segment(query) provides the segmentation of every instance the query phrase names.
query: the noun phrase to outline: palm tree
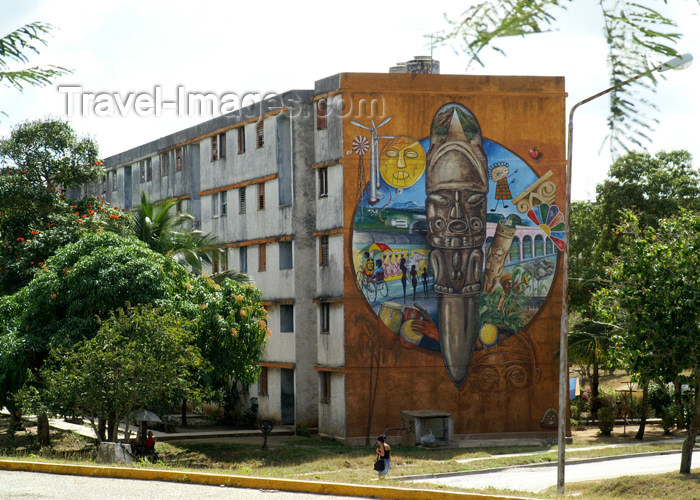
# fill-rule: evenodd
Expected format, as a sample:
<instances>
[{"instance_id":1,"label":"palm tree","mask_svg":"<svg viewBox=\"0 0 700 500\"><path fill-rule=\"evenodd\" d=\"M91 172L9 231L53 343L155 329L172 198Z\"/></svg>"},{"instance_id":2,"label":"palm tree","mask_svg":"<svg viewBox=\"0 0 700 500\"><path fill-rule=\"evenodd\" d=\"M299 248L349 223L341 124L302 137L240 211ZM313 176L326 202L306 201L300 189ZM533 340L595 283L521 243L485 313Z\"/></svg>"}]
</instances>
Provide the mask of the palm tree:
<instances>
[{"instance_id":1,"label":"palm tree","mask_svg":"<svg viewBox=\"0 0 700 500\"><path fill-rule=\"evenodd\" d=\"M156 203L150 201L145 192L142 192L140 205L133 215L133 224L129 229L130 233L142 241L146 242L153 251L171 257L184 266L188 266L196 272L201 272L203 262L211 265L219 256L219 239L212 234L190 229L191 223L194 219L192 215L175 210L177 202L172 200ZM231 270L216 273L212 277L216 282L228 278L241 282L251 282L251 277L247 274Z\"/></svg>"},{"instance_id":2,"label":"palm tree","mask_svg":"<svg viewBox=\"0 0 700 500\"><path fill-rule=\"evenodd\" d=\"M33 86L44 86L49 84L57 77L71 73L67 68L51 65L40 67L28 67L17 69L9 69L10 62L25 64L29 61L27 52L39 53L40 45L46 45L45 37L53 28L50 24L34 22L21 27L0 38L0 84L14 87L21 91L25 84Z\"/></svg>"}]
</instances>

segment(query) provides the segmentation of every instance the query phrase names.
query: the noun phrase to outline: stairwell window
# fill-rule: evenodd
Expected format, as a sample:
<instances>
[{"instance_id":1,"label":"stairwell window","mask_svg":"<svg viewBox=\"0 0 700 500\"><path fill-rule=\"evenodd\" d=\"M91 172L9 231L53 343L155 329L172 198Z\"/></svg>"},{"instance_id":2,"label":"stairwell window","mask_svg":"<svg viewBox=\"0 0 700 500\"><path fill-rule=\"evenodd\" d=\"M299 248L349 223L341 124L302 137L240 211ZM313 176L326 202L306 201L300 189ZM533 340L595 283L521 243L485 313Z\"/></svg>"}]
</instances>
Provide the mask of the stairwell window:
<instances>
[{"instance_id":1,"label":"stairwell window","mask_svg":"<svg viewBox=\"0 0 700 500\"><path fill-rule=\"evenodd\" d=\"M323 167L318 169L318 178L319 194L319 198L328 197L328 174L327 167Z\"/></svg>"},{"instance_id":2,"label":"stairwell window","mask_svg":"<svg viewBox=\"0 0 700 500\"><path fill-rule=\"evenodd\" d=\"M280 241L279 244L279 270L293 269L293 246L291 241Z\"/></svg>"},{"instance_id":3,"label":"stairwell window","mask_svg":"<svg viewBox=\"0 0 700 500\"><path fill-rule=\"evenodd\" d=\"M321 380L320 381L320 402L324 404L331 404L331 372L321 371L320 376Z\"/></svg>"},{"instance_id":4,"label":"stairwell window","mask_svg":"<svg viewBox=\"0 0 700 500\"><path fill-rule=\"evenodd\" d=\"M226 217L227 213L227 193L228 192L224 191L220 193L219 193L220 215L222 217Z\"/></svg>"},{"instance_id":5,"label":"stairwell window","mask_svg":"<svg viewBox=\"0 0 700 500\"><path fill-rule=\"evenodd\" d=\"M280 305L280 332L287 333L294 331L294 309L293 305Z\"/></svg>"},{"instance_id":6,"label":"stairwell window","mask_svg":"<svg viewBox=\"0 0 700 500\"><path fill-rule=\"evenodd\" d=\"M211 196L211 214L212 218L216 218L219 217L219 200L218 193L216 193Z\"/></svg>"},{"instance_id":7,"label":"stairwell window","mask_svg":"<svg viewBox=\"0 0 700 500\"><path fill-rule=\"evenodd\" d=\"M176 172L181 172L183 168L183 149L184 148L180 147L175 149L176 163Z\"/></svg>"},{"instance_id":8,"label":"stairwell window","mask_svg":"<svg viewBox=\"0 0 700 500\"><path fill-rule=\"evenodd\" d=\"M245 128L246 127L242 126L237 129L238 149L238 154L246 153L245 152L246 148L245 139Z\"/></svg>"},{"instance_id":9,"label":"stairwell window","mask_svg":"<svg viewBox=\"0 0 700 500\"><path fill-rule=\"evenodd\" d=\"M258 245L258 272L262 272L266 271L266 247L267 245L263 243Z\"/></svg>"},{"instance_id":10,"label":"stairwell window","mask_svg":"<svg viewBox=\"0 0 700 500\"><path fill-rule=\"evenodd\" d=\"M246 187L244 186L239 189L239 213L241 214L245 214L246 212Z\"/></svg>"},{"instance_id":11,"label":"stairwell window","mask_svg":"<svg viewBox=\"0 0 700 500\"><path fill-rule=\"evenodd\" d=\"M219 158L226 158L226 134L224 133L219 133L218 136L218 154Z\"/></svg>"},{"instance_id":12,"label":"stairwell window","mask_svg":"<svg viewBox=\"0 0 700 500\"><path fill-rule=\"evenodd\" d=\"M319 266L329 266L329 238L326 234L320 237L319 262Z\"/></svg>"},{"instance_id":13,"label":"stairwell window","mask_svg":"<svg viewBox=\"0 0 700 500\"><path fill-rule=\"evenodd\" d=\"M164 177L168 175L169 167L169 155L166 151L166 153L161 153L160 156L160 161L161 177Z\"/></svg>"},{"instance_id":14,"label":"stairwell window","mask_svg":"<svg viewBox=\"0 0 700 500\"><path fill-rule=\"evenodd\" d=\"M265 183L263 182L258 184L258 210L264 210L265 208Z\"/></svg>"},{"instance_id":15,"label":"stairwell window","mask_svg":"<svg viewBox=\"0 0 700 500\"><path fill-rule=\"evenodd\" d=\"M320 303L319 313L320 311L320 332L323 334L330 334L330 303L326 302Z\"/></svg>"},{"instance_id":16,"label":"stairwell window","mask_svg":"<svg viewBox=\"0 0 700 500\"><path fill-rule=\"evenodd\" d=\"M243 246L239 248L239 270L244 273L247 273L248 269L247 256L247 249L249 249L245 246Z\"/></svg>"},{"instance_id":17,"label":"stairwell window","mask_svg":"<svg viewBox=\"0 0 700 500\"><path fill-rule=\"evenodd\" d=\"M258 148L262 148L264 144L264 123L262 119L261 119L257 122L256 127L256 147Z\"/></svg>"},{"instance_id":18,"label":"stairwell window","mask_svg":"<svg viewBox=\"0 0 700 500\"><path fill-rule=\"evenodd\" d=\"M218 142L216 134L215 136L210 137L211 145L211 161L216 161L218 158Z\"/></svg>"}]
</instances>

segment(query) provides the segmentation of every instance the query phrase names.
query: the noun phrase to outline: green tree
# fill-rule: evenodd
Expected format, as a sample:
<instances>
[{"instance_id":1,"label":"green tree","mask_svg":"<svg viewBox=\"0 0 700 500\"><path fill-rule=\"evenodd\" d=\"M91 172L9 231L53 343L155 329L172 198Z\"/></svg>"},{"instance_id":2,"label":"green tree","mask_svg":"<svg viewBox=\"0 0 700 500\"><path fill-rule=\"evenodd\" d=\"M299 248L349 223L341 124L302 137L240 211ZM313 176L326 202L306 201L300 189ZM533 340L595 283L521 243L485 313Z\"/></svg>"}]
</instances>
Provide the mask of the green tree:
<instances>
[{"instance_id":1,"label":"green tree","mask_svg":"<svg viewBox=\"0 0 700 500\"><path fill-rule=\"evenodd\" d=\"M584 319L591 319L590 300L594 291L601 287L604 276L604 266L599 253L595 251L600 243L602 228L600 222L600 206L584 201L571 203L570 222L571 226L570 235L570 251L569 284L570 306L573 312L577 312Z\"/></svg>"},{"instance_id":2,"label":"green tree","mask_svg":"<svg viewBox=\"0 0 700 500\"><path fill-rule=\"evenodd\" d=\"M126 238L112 232L85 233L80 240L60 248L42 267L31 282L12 296L0 299L0 312L8 311L0 316L0 405L13 406L15 395L26 381L29 373L37 373L51 349L69 349L77 343L94 337L105 319L114 311L127 305L152 304L156 307L164 307L187 320L186 329L193 334L193 344L200 348L213 369L199 368L197 375L198 384L210 392L230 390L232 379L248 383L255 379L266 333L266 312L262 306L260 291L253 285L223 280L220 285L210 279L192 275L174 260L154 252L144 243L132 237Z\"/></svg>"},{"instance_id":3,"label":"green tree","mask_svg":"<svg viewBox=\"0 0 700 500\"><path fill-rule=\"evenodd\" d=\"M680 472L689 474L694 444L700 427L700 306L700 211L682 211L680 215L661 220L656 228L643 229L637 216L629 213L625 224L621 229L632 237L631 244L625 245L611 270L612 288L605 293L611 300L600 302L608 306L607 311L616 322L624 327L624 333L615 336L615 341L630 370L645 385L652 379L668 383L685 378L695 390L692 418L683 447Z\"/></svg>"},{"instance_id":4,"label":"green tree","mask_svg":"<svg viewBox=\"0 0 700 500\"><path fill-rule=\"evenodd\" d=\"M692 156L687 151L678 150L670 152L660 152L653 156L645 152L631 152L617 159L610 167L607 179L597 187L598 216L601 226L601 239L598 252L611 252L615 256L620 250L620 243L626 236L616 228L622 221L622 213L627 210L633 210L639 217L638 223L640 228L654 227L660 219L677 214L680 209L700 210L700 173L692 167Z\"/></svg>"},{"instance_id":5,"label":"green tree","mask_svg":"<svg viewBox=\"0 0 700 500\"><path fill-rule=\"evenodd\" d=\"M53 412L65 415L82 415L88 417L99 440L96 417L116 423L126 420L128 433L129 416L134 410L167 406L186 394L191 399L197 399L198 390L191 374L201 367L203 362L200 352L192 343L193 332L185 326L185 320L171 312L155 309L151 305L117 310L104 321L94 338L81 341L68 349L53 350L41 372L41 378L46 384L44 399ZM112 428L108 434L116 437L116 429Z\"/></svg>"},{"instance_id":6,"label":"green tree","mask_svg":"<svg viewBox=\"0 0 700 500\"><path fill-rule=\"evenodd\" d=\"M11 317L0 317L0 330L14 348L0 351L0 367L9 365L12 369L9 374L0 374L0 380L6 380L0 387L0 404L11 405L13 395L25 381L29 370L37 372L51 349L63 347L68 348L80 341L94 337L99 328L101 319L106 319L111 312L128 303L134 305L150 303L162 306L171 294L185 294L188 277L186 270L171 260L153 252L144 244L134 239L127 239L110 232L85 234L80 240L60 248L44 265L29 284L4 301L5 308L16 314Z\"/></svg>"},{"instance_id":7,"label":"green tree","mask_svg":"<svg viewBox=\"0 0 700 500\"><path fill-rule=\"evenodd\" d=\"M6 86L10 86L22 90L24 85L37 86L44 86L49 84L58 77L72 72L68 69L58 66L51 65L45 66L24 67L16 69L11 68L11 63L18 63L23 65L29 62L28 52L39 53L42 46L47 45L46 38L53 28L50 24L39 22L32 22L0 38L0 83Z\"/></svg>"},{"instance_id":8,"label":"green tree","mask_svg":"<svg viewBox=\"0 0 700 500\"><path fill-rule=\"evenodd\" d=\"M189 317L199 317L196 326L196 344L210 367L199 372L200 382L212 399L223 404L227 411L232 411L238 402L234 400L236 384L252 384L257 378L260 372L259 363L269 330L267 326L267 313L262 304L262 292L252 284L244 284L227 278L218 283L208 278L198 278L192 282L192 287L185 303L177 307L188 312L184 314Z\"/></svg>"},{"instance_id":9,"label":"green tree","mask_svg":"<svg viewBox=\"0 0 700 500\"><path fill-rule=\"evenodd\" d=\"M13 128L9 138L0 140L0 294L12 293L28 283L42 263L61 246L78 239L82 231L90 225L79 221L84 216L99 214L105 207L96 199L69 200L65 194L67 188L99 180L103 174L96 143L91 139L78 137L69 124L56 118L23 123ZM103 214L103 220L91 225L104 226L115 222L108 216L116 214L110 212Z\"/></svg>"},{"instance_id":10,"label":"green tree","mask_svg":"<svg viewBox=\"0 0 700 500\"><path fill-rule=\"evenodd\" d=\"M649 60L664 59L677 55L675 45L682 37L675 22L654 9L668 0L650 0L635 2L622 0L599 0L604 25L603 32L608 48L607 60L610 68L610 84L614 86L640 73L648 72ZM468 7L457 21L451 21L452 29L442 40L457 40L463 44L470 63L475 62L484 66L480 56L485 47L505 55L505 51L496 45L499 39L504 37L525 36L548 31L557 22L557 16L574 0L484 0ZM650 141L652 126L634 103L639 102L648 109L656 110L656 106L648 100L629 98L641 89L655 90L656 80L651 72L648 78L643 78L611 92L608 122L610 133L610 147L613 152L626 151Z\"/></svg>"}]
</instances>

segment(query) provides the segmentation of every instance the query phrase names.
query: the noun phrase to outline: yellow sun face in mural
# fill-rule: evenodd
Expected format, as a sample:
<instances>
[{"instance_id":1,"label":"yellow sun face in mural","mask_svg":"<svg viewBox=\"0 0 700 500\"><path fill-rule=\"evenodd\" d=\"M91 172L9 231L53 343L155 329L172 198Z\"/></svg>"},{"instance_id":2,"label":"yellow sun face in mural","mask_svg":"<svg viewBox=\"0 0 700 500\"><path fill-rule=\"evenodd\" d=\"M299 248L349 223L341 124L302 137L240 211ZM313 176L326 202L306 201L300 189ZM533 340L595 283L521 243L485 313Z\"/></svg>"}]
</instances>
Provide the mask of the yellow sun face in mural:
<instances>
[{"instance_id":1,"label":"yellow sun face in mural","mask_svg":"<svg viewBox=\"0 0 700 500\"><path fill-rule=\"evenodd\" d=\"M419 142L410 137L400 136L389 142L383 150L380 157L380 173L382 178L389 186L397 188L406 188L412 186L423 174L425 170L425 152Z\"/></svg>"}]
</instances>

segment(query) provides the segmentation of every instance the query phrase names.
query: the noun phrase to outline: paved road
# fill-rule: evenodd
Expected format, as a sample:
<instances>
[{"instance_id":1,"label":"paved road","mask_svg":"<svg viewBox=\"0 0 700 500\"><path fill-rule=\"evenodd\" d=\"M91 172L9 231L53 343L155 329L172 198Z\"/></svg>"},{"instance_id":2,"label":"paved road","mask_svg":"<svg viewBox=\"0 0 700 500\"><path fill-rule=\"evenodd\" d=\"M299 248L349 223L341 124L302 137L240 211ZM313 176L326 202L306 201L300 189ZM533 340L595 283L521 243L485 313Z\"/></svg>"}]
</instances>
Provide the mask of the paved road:
<instances>
[{"instance_id":1,"label":"paved road","mask_svg":"<svg viewBox=\"0 0 700 500\"><path fill-rule=\"evenodd\" d=\"M3 500L20 499L83 500L118 500L125 499L156 500L160 499L175 500L188 500L205 498L209 500L230 499L243 500L321 500L324 496L315 494L283 492L271 490L261 490L166 482L87 477L0 470L0 496ZM349 500L357 500L357 497L336 496L332 499Z\"/></svg>"},{"instance_id":2,"label":"paved road","mask_svg":"<svg viewBox=\"0 0 700 500\"><path fill-rule=\"evenodd\" d=\"M519 467L497 471L427 479L419 481L447 485L456 487L485 489L490 487L520 491L538 492L557 484L557 466ZM568 464L565 468L565 482L569 483L604 479L632 475L644 475L677 471L680 466L681 456L680 452L668 454L615 459L602 461L576 464ZM700 467L700 451L694 451L691 464L693 469ZM697 492L700 496L700 485Z\"/></svg>"}]
</instances>

